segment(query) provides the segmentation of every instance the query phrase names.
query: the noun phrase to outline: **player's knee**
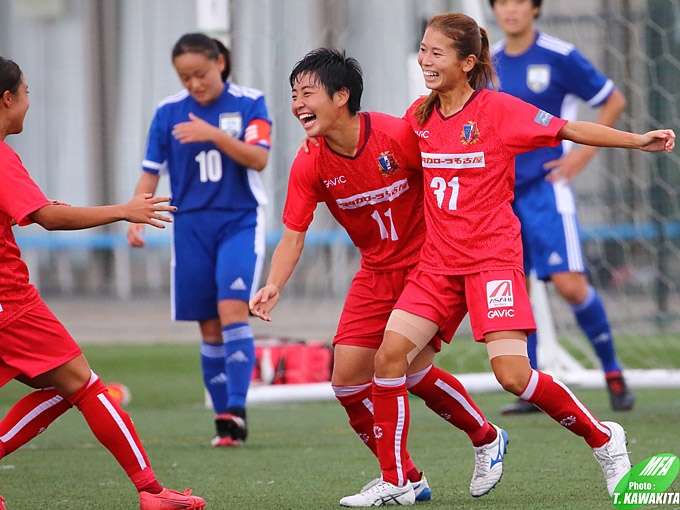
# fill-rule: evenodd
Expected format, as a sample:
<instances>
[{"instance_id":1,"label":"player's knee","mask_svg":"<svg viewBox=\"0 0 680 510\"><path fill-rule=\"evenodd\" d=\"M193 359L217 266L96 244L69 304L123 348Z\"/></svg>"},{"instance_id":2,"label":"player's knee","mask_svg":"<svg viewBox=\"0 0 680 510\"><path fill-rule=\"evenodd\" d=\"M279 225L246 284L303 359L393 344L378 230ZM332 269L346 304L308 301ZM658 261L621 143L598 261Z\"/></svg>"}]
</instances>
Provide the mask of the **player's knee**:
<instances>
[{"instance_id":1,"label":"player's knee","mask_svg":"<svg viewBox=\"0 0 680 510\"><path fill-rule=\"evenodd\" d=\"M400 377L404 375L408 366L407 354L393 349L384 349L381 347L376 354L374 360L374 368L376 376L381 377Z\"/></svg>"}]
</instances>

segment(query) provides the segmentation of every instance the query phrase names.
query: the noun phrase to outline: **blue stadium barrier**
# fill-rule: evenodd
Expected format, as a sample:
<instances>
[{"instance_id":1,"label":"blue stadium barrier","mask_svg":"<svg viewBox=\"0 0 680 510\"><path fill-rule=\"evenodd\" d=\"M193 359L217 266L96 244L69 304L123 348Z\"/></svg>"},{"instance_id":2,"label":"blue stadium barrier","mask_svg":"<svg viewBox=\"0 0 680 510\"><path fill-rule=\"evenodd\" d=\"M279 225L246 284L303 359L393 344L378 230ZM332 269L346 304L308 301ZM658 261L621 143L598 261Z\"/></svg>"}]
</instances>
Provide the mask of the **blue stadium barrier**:
<instances>
[{"instance_id":1,"label":"blue stadium barrier","mask_svg":"<svg viewBox=\"0 0 680 510\"><path fill-rule=\"evenodd\" d=\"M126 234L121 232L91 232L79 234L65 233L23 234L17 233L16 238L17 242L22 250L63 250L88 249L109 250L127 246ZM623 241L638 240L655 240L661 236L672 239L680 238L680 222L669 222L662 224L645 223L641 224L618 224L581 226L581 240L585 242L596 240L619 240ZM351 241L345 230L312 230L307 233L305 245L310 246L326 246L338 244L351 245ZM171 235L145 235L145 240L148 247L158 247L171 246ZM282 232L272 231L266 233L266 243L268 248L273 248L281 238Z\"/></svg>"}]
</instances>

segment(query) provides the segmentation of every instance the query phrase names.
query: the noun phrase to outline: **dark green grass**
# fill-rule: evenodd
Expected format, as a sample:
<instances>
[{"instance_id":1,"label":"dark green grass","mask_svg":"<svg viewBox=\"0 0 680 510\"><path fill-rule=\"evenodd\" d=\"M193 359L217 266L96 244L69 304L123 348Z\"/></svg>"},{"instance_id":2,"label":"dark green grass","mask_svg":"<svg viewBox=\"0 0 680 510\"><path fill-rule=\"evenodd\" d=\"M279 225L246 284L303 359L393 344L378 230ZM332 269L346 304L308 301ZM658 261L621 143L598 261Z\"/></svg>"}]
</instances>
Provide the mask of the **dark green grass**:
<instances>
[{"instance_id":1,"label":"dark green grass","mask_svg":"<svg viewBox=\"0 0 680 510\"><path fill-rule=\"evenodd\" d=\"M159 346L89 346L84 350L95 371L106 381L116 380L129 386L134 398L126 409L132 415L160 482L179 491L188 486L208 500L208 509L338 509L340 497L354 493L379 473L376 461L350 430L343 409L334 401L296 404L275 404L249 408L250 437L243 447L236 449L212 449L208 445L213 433L212 413L204 408L196 346L183 345ZM473 465L472 451L467 437L425 408L421 400L411 399L412 418L409 445L416 464L425 472L433 491L433 502L416 505L424 509L543 509L611 509L601 472L586 444L541 414L519 417L501 417L498 409L514 399L508 394L494 393L474 396L489 419L508 430L510 441L503 480L490 494L478 500L471 497L467 489ZM10 510L67 509L137 509L136 491L108 452L97 443L77 411L70 411L30 444L0 461L0 492L5 496ZM615 419L627 428L633 464L659 452L680 453L680 390L638 390L638 405L632 413L617 414L610 412L604 390L575 391L599 419ZM10 383L0 393L0 411L4 412L26 391L20 384ZM669 490L680 491L678 480Z\"/></svg>"}]
</instances>

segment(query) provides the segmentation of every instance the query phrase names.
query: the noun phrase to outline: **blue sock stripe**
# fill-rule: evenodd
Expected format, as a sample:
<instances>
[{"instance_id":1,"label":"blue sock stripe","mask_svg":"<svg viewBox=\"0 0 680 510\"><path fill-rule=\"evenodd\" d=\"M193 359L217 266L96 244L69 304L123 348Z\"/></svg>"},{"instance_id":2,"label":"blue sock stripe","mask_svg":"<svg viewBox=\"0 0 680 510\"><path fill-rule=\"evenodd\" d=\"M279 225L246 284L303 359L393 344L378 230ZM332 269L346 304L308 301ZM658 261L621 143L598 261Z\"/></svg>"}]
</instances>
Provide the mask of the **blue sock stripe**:
<instances>
[{"instance_id":1,"label":"blue sock stripe","mask_svg":"<svg viewBox=\"0 0 680 510\"><path fill-rule=\"evenodd\" d=\"M226 343L230 341L242 339L252 338L253 334L249 324L245 323L235 323L229 325L222 328L222 333L223 341Z\"/></svg>"},{"instance_id":2,"label":"blue sock stripe","mask_svg":"<svg viewBox=\"0 0 680 510\"><path fill-rule=\"evenodd\" d=\"M205 342L202 342L200 346L200 355L210 358L224 358L225 349L223 344L213 344Z\"/></svg>"}]
</instances>

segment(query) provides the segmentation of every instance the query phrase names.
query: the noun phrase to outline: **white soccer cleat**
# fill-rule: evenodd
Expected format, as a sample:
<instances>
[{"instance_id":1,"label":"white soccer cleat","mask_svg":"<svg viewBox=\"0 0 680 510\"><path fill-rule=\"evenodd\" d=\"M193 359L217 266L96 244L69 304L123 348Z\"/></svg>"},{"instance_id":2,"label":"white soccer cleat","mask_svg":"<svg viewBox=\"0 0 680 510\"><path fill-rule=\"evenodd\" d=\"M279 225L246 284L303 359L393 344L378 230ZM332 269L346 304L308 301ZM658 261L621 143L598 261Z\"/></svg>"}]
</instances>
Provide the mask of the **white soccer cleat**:
<instances>
[{"instance_id":1,"label":"white soccer cleat","mask_svg":"<svg viewBox=\"0 0 680 510\"><path fill-rule=\"evenodd\" d=\"M432 493L425 476L421 471L421 479L416 482L410 482L414 490L415 498L415 502L426 501L430 501L432 497ZM373 480L364 486L361 490L362 493L370 489L383 480L381 477Z\"/></svg>"},{"instance_id":2,"label":"white soccer cleat","mask_svg":"<svg viewBox=\"0 0 680 510\"><path fill-rule=\"evenodd\" d=\"M599 448L593 448L593 454L600 465L603 471L609 494L612 495L618 483L631 469L631 465L627 449L626 433L622 426L614 422L600 422L610 430L611 434L609 441Z\"/></svg>"},{"instance_id":3,"label":"white soccer cleat","mask_svg":"<svg viewBox=\"0 0 680 510\"><path fill-rule=\"evenodd\" d=\"M475 457L475 465L470 487L470 492L473 497L479 497L483 496L492 490L501 479L503 472L503 462L509 440L506 432L495 425L491 424L497 430L497 438L489 444L479 447L474 447Z\"/></svg>"},{"instance_id":4,"label":"white soccer cleat","mask_svg":"<svg viewBox=\"0 0 680 510\"><path fill-rule=\"evenodd\" d=\"M398 487L380 479L377 479L368 484L362 491L355 495L345 497L340 500L340 505L347 507L370 507L379 506L398 505L403 506L415 504L415 493L412 484L407 481L403 487Z\"/></svg>"}]
</instances>

